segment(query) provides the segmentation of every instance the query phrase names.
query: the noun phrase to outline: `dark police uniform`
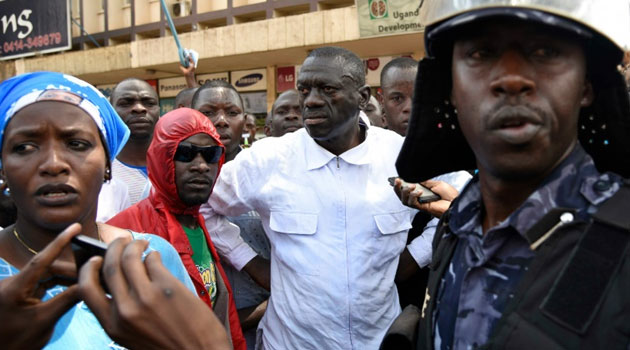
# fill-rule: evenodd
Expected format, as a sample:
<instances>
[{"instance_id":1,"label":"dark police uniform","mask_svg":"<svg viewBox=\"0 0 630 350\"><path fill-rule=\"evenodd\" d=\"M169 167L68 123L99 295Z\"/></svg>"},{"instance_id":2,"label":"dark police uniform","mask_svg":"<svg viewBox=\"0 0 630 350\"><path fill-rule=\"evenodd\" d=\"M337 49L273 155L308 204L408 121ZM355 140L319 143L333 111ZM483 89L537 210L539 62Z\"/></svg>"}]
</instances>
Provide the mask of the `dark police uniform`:
<instances>
[{"instance_id":1,"label":"dark police uniform","mask_svg":"<svg viewBox=\"0 0 630 350\"><path fill-rule=\"evenodd\" d=\"M630 342L630 189L624 186L624 180L616 174L598 172L590 156L578 145L527 200L504 221L481 235L482 205L478 177L473 179L443 218L435 239L432 269L419 328L418 349L466 349L468 344L473 344L473 348L556 349L628 349Z\"/></svg>"}]
</instances>

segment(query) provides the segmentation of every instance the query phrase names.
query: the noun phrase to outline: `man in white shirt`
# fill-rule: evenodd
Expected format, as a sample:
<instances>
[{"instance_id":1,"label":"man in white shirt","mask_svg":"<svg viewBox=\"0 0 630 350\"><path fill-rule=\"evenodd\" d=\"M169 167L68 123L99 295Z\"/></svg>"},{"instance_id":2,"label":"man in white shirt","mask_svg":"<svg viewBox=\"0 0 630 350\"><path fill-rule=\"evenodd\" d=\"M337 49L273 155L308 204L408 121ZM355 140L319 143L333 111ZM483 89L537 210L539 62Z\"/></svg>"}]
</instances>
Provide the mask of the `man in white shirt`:
<instances>
[{"instance_id":1,"label":"man in white shirt","mask_svg":"<svg viewBox=\"0 0 630 350\"><path fill-rule=\"evenodd\" d=\"M365 107L369 99L369 88L365 83L363 63L356 55L342 48L323 47L313 50L304 62L299 75L298 86L305 128L278 138L266 138L257 142L224 167L207 206L201 206L208 229L220 254L238 269L245 265L255 255L228 226L212 229L220 220L216 214L235 216L254 209L259 213L272 247L271 256L271 295L266 313L259 327L257 346L264 349L376 349L387 329L400 310L394 279L400 255L404 248L414 211L401 203L388 183L388 177L397 175L394 163L403 141L402 137L391 131L368 126L359 119L360 107ZM430 258L430 241L423 246Z\"/></svg>"},{"instance_id":2,"label":"man in white shirt","mask_svg":"<svg viewBox=\"0 0 630 350\"><path fill-rule=\"evenodd\" d=\"M132 205L147 197L151 186L146 169L146 153L151 142L154 128L160 115L159 99L156 91L145 81L135 78L128 78L117 84L110 97L111 103L120 117L130 129L130 138L123 149L112 163L112 172L113 178L117 179L127 185L130 200Z\"/></svg>"},{"instance_id":3,"label":"man in white shirt","mask_svg":"<svg viewBox=\"0 0 630 350\"><path fill-rule=\"evenodd\" d=\"M96 222L106 222L119 213L131 206L131 202L127 185L121 180L113 177L110 181L104 183L101 188L98 199L97 217Z\"/></svg>"}]
</instances>

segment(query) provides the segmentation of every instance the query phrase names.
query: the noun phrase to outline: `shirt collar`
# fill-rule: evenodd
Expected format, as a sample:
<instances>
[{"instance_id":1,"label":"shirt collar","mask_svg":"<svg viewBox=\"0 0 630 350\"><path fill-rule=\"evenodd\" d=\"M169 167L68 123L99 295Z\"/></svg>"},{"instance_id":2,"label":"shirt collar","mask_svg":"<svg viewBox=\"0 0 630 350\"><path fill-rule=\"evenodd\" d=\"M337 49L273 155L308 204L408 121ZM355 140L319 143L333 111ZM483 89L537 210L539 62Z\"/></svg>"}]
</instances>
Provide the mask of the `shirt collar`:
<instances>
[{"instance_id":1,"label":"shirt collar","mask_svg":"<svg viewBox=\"0 0 630 350\"><path fill-rule=\"evenodd\" d=\"M360 144L339 155L339 158L350 164L359 165L369 164L370 160L369 151L369 146L371 139L369 131L369 126L364 122L363 118L367 118L362 110L360 111L359 120L360 127L365 130L365 140ZM329 163L332 159L336 158L336 156L316 143L314 139L311 138L305 130L304 130L306 141L304 152L304 156L306 160L306 166L307 170L311 170L319 168Z\"/></svg>"},{"instance_id":2,"label":"shirt collar","mask_svg":"<svg viewBox=\"0 0 630 350\"><path fill-rule=\"evenodd\" d=\"M492 230L496 230L512 226L523 238L528 230L552 209L557 207L577 209L578 219L588 220L590 207L596 206L614 195L621 186L621 179L618 175L610 173L599 174L592 159L578 143L569 156L558 165L554 170L543 182L536 191L531 194L522 205L513 212L507 219L495 226ZM480 186L478 175L476 175L462 193L453 206L453 211L449 224L453 232L480 232L482 206Z\"/></svg>"}]
</instances>

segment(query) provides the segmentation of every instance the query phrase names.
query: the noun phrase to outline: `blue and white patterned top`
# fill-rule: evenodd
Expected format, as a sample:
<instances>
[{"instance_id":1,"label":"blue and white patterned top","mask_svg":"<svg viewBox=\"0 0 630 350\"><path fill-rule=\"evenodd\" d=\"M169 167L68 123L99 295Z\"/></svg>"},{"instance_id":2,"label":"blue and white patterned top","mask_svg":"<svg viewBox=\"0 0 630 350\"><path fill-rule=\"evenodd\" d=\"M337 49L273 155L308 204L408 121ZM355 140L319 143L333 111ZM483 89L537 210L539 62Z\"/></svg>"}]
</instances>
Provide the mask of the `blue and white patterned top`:
<instances>
[{"instance_id":1,"label":"blue and white patterned top","mask_svg":"<svg viewBox=\"0 0 630 350\"><path fill-rule=\"evenodd\" d=\"M479 181L479 177L475 176L453 204L449 225L452 231L459 239L448 269L443 276L437 297L438 305L433 316L435 331L434 345L437 350L460 350L477 348L486 343L507 304L513 298L516 286L526 271L534 256L525 235L528 230L553 208L560 207L577 209L576 215L579 220L588 221L599 205L614 195L621 188L622 180L616 173L598 173L591 157L578 144L569 156L559 164L556 168L519 208L503 221L483 234L481 225L483 206Z\"/></svg>"},{"instance_id":2,"label":"blue and white patterned top","mask_svg":"<svg viewBox=\"0 0 630 350\"><path fill-rule=\"evenodd\" d=\"M74 306L59 319L55 327L52 337L44 349L50 350L57 349L61 350L76 349L86 350L91 349L125 349L109 338L95 317L82 300ZM182 263L178 254L166 240L151 234L141 234L132 232L134 239L141 239L149 241L149 245L145 252L143 257L152 251L160 252L162 262L167 269L192 292L196 293L191 280ZM0 280L10 277L19 273L20 271L0 257ZM64 291L66 287L56 286L47 290L42 300L46 301Z\"/></svg>"}]
</instances>

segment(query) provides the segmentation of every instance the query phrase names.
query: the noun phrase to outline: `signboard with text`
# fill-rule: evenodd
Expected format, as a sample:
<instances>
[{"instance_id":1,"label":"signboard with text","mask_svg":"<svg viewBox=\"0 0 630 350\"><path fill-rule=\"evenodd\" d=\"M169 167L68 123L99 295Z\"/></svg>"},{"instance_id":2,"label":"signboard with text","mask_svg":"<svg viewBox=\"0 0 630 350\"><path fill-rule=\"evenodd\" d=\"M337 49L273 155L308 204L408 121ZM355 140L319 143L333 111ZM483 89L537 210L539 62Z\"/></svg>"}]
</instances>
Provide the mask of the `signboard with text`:
<instances>
[{"instance_id":1,"label":"signboard with text","mask_svg":"<svg viewBox=\"0 0 630 350\"><path fill-rule=\"evenodd\" d=\"M261 69L238 71L232 71L230 75L231 75L231 83L239 92L244 91L258 91L267 89L266 74L266 69L263 68Z\"/></svg>"},{"instance_id":2,"label":"signboard with text","mask_svg":"<svg viewBox=\"0 0 630 350\"><path fill-rule=\"evenodd\" d=\"M187 88L186 79L182 76L178 77L159 79L158 89L160 98L169 97L174 97L182 90ZM212 80L221 80L228 81L228 72L221 72L223 73L200 74L196 76L197 83L201 86L207 81Z\"/></svg>"},{"instance_id":3,"label":"signboard with text","mask_svg":"<svg viewBox=\"0 0 630 350\"><path fill-rule=\"evenodd\" d=\"M290 66L286 67L277 67L277 74L276 89L278 93L293 89L295 89L296 85L296 71L295 66Z\"/></svg>"},{"instance_id":4,"label":"signboard with text","mask_svg":"<svg viewBox=\"0 0 630 350\"><path fill-rule=\"evenodd\" d=\"M400 34L423 31L424 29L419 19L419 9L423 0L356 0L358 15L360 37L367 37L385 35Z\"/></svg>"},{"instance_id":5,"label":"signboard with text","mask_svg":"<svg viewBox=\"0 0 630 350\"><path fill-rule=\"evenodd\" d=\"M229 82L229 76L228 72L222 72L220 73L201 74L196 76L197 81L200 86L204 84L205 82L213 80L222 80L228 82Z\"/></svg>"},{"instance_id":6,"label":"signboard with text","mask_svg":"<svg viewBox=\"0 0 630 350\"><path fill-rule=\"evenodd\" d=\"M66 50L71 49L70 15L69 0L0 0L0 60L10 59L44 53Z\"/></svg>"}]
</instances>

